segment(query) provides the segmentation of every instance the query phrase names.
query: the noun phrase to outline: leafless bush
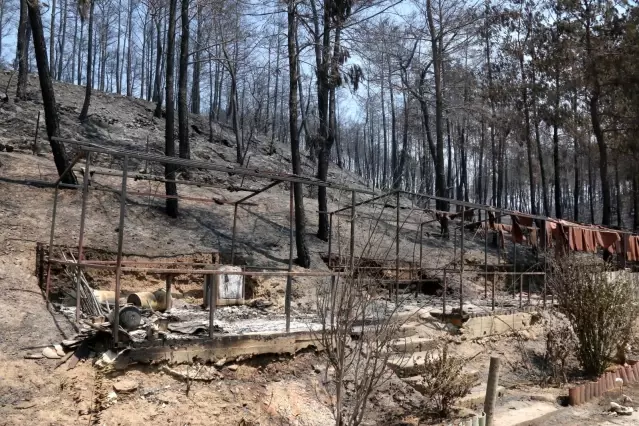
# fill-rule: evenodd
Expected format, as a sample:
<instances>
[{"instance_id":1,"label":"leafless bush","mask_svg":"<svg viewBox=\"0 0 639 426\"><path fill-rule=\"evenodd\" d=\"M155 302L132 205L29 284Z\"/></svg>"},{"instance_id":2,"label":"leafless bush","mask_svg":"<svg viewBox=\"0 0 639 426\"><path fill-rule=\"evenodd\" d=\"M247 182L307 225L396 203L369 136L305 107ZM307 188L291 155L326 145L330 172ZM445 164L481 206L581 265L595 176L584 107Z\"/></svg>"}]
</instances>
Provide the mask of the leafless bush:
<instances>
[{"instance_id":1,"label":"leafless bush","mask_svg":"<svg viewBox=\"0 0 639 426\"><path fill-rule=\"evenodd\" d=\"M565 315L575 333L577 340L577 358L586 374L597 375L602 374L616 353L618 347L626 345L638 312L634 287L623 273L614 272L609 264L599 261L593 261L592 257L569 256L562 259L554 264L550 280L550 286L558 303L557 310Z\"/></svg>"},{"instance_id":2,"label":"leafless bush","mask_svg":"<svg viewBox=\"0 0 639 426\"><path fill-rule=\"evenodd\" d=\"M574 355L577 344L576 336L571 326L567 322L557 321L550 324L546 333L546 344L545 363L551 372L553 381L557 384L567 383L567 365L569 357Z\"/></svg>"},{"instance_id":3,"label":"leafless bush","mask_svg":"<svg viewBox=\"0 0 639 426\"><path fill-rule=\"evenodd\" d=\"M399 305L390 305L374 297L365 290L362 280L350 278L342 278L335 281L330 288L324 288L318 292L318 308L322 329L317 336L329 366L334 369L335 402L334 413L337 425L359 425L365 413L369 396L390 378L387 363L391 355L390 344L395 337L401 323L393 317ZM348 395L344 395L347 388L348 383ZM348 404L344 403L348 398Z\"/></svg>"},{"instance_id":4,"label":"leafless bush","mask_svg":"<svg viewBox=\"0 0 639 426\"><path fill-rule=\"evenodd\" d=\"M418 372L422 380L413 384L416 390L423 394L426 399L432 401L438 413L442 416L447 416L452 408L458 400L469 394L475 379L472 375L463 373L463 368L470 360L470 358L450 356L447 344L439 350L431 352L427 355L423 366L418 366Z\"/></svg>"}]
</instances>

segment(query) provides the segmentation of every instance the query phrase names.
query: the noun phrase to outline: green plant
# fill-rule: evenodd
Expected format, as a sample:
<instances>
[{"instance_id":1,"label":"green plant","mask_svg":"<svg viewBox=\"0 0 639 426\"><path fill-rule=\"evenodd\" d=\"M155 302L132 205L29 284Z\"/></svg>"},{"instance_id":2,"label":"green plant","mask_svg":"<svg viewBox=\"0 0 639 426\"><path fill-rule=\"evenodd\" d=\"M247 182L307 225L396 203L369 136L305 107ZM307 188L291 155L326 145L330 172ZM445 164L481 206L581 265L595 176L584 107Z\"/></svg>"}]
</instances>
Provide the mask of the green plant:
<instances>
[{"instance_id":1,"label":"green plant","mask_svg":"<svg viewBox=\"0 0 639 426\"><path fill-rule=\"evenodd\" d=\"M613 271L612 265L599 261L593 262L592 257L569 256L561 259L554 264L550 280L550 286L556 298L558 311L565 315L575 334L577 341L576 357L587 375L600 375L606 369L620 347L624 347L627 343L637 316L637 302L633 285L624 271Z\"/></svg>"}]
</instances>

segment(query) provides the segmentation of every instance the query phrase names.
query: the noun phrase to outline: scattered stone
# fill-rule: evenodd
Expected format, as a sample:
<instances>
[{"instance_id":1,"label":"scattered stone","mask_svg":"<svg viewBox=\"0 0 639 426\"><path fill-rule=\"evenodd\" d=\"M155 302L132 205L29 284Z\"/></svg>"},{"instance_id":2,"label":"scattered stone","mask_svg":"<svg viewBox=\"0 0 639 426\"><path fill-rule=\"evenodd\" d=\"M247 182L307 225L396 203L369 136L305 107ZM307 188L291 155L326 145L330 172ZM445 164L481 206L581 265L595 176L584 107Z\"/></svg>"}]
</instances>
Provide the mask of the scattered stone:
<instances>
[{"instance_id":1,"label":"scattered stone","mask_svg":"<svg viewBox=\"0 0 639 426\"><path fill-rule=\"evenodd\" d=\"M622 400L624 404L632 403L633 401L630 397L626 395L622 395Z\"/></svg>"},{"instance_id":2,"label":"scattered stone","mask_svg":"<svg viewBox=\"0 0 639 426\"><path fill-rule=\"evenodd\" d=\"M627 407L611 401L610 406L610 411L613 412L617 413L619 415L631 415L634 411L632 407Z\"/></svg>"},{"instance_id":3,"label":"scattered stone","mask_svg":"<svg viewBox=\"0 0 639 426\"><path fill-rule=\"evenodd\" d=\"M41 353L29 353L24 356L25 359L41 359L45 356Z\"/></svg>"},{"instance_id":4,"label":"scattered stone","mask_svg":"<svg viewBox=\"0 0 639 426\"><path fill-rule=\"evenodd\" d=\"M59 359L60 357L55 349L50 347L47 347L43 349L42 354L45 357L49 359Z\"/></svg>"},{"instance_id":5,"label":"scattered stone","mask_svg":"<svg viewBox=\"0 0 639 426\"><path fill-rule=\"evenodd\" d=\"M222 358L218 360L214 363L214 366L218 368L223 367L226 362L226 358Z\"/></svg>"},{"instance_id":6,"label":"scattered stone","mask_svg":"<svg viewBox=\"0 0 639 426\"><path fill-rule=\"evenodd\" d=\"M234 372L235 370L236 372L239 366L237 364L233 364L229 366L228 367L229 370Z\"/></svg>"},{"instance_id":7,"label":"scattered stone","mask_svg":"<svg viewBox=\"0 0 639 426\"><path fill-rule=\"evenodd\" d=\"M107 400L111 402L115 402L116 399L117 401L117 396L116 392L112 391L110 391L107 395Z\"/></svg>"},{"instance_id":8,"label":"scattered stone","mask_svg":"<svg viewBox=\"0 0 639 426\"><path fill-rule=\"evenodd\" d=\"M14 407L16 409L22 410L32 408L36 406L36 403L32 401L28 401L24 400L15 404Z\"/></svg>"},{"instance_id":9,"label":"scattered stone","mask_svg":"<svg viewBox=\"0 0 639 426\"><path fill-rule=\"evenodd\" d=\"M63 340L61 343L62 346L68 348L72 348L78 345L81 341L79 340Z\"/></svg>"},{"instance_id":10,"label":"scattered stone","mask_svg":"<svg viewBox=\"0 0 639 426\"><path fill-rule=\"evenodd\" d=\"M5 145L0 143L0 152L1 152L5 150Z\"/></svg>"},{"instance_id":11,"label":"scattered stone","mask_svg":"<svg viewBox=\"0 0 639 426\"><path fill-rule=\"evenodd\" d=\"M55 350L58 355L58 356L63 357L65 354L65 352L61 345L56 344L54 347Z\"/></svg>"},{"instance_id":12,"label":"scattered stone","mask_svg":"<svg viewBox=\"0 0 639 426\"><path fill-rule=\"evenodd\" d=\"M135 381L131 380L123 380L118 382L114 383L113 387L116 392L121 393L129 393L134 391L138 388L138 384Z\"/></svg>"},{"instance_id":13,"label":"scattered stone","mask_svg":"<svg viewBox=\"0 0 639 426\"><path fill-rule=\"evenodd\" d=\"M91 408L89 404L85 402L83 402L79 404L78 415L82 416L90 414L91 410Z\"/></svg>"},{"instance_id":14,"label":"scattered stone","mask_svg":"<svg viewBox=\"0 0 639 426\"><path fill-rule=\"evenodd\" d=\"M14 147L10 145L5 145L6 152L9 153L13 152L14 151Z\"/></svg>"}]
</instances>

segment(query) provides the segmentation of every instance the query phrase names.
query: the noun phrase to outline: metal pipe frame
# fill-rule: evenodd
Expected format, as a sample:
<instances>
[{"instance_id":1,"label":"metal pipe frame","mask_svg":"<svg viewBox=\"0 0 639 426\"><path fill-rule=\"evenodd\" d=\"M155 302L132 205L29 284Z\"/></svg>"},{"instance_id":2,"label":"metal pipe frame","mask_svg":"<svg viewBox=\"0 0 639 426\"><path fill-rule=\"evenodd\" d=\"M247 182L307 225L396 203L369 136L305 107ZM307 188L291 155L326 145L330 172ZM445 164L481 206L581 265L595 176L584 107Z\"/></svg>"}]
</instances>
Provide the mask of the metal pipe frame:
<instances>
[{"instance_id":1,"label":"metal pipe frame","mask_svg":"<svg viewBox=\"0 0 639 426\"><path fill-rule=\"evenodd\" d=\"M396 274L395 303L398 304L399 286L399 255L400 233L400 192L396 190L396 239L395 243L396 247L396 253L395 264Z\"/></svg>"},{"instance_id":2,"label":"metal pipe frame","mask_svg":"<svg viewBox=\"0 0 639 426\"><path fill-rule=\"evenodd\" d=\"M295 277L299 276L318 277L342 276L340 272L318 271L284 271L278 270L276 271L225 271L224 275L255 276L291 276ZM161 274L169 274L182 275L187 274L204 275L211 274L210 270L202 269L181 269L159 268L149 268L129 267L121 266L120 269L123 272L141 272ZM87 269L110 270L116 270L118 266L98 264L94 264L89 262L80 262L80 263L58 259L50 259L51 264L64 265L77 265Z\"/></svg>"},{"instance_id":3,"label":"metal pipe frame","mask_svg":"<svg viewBox=\"0 0 639 426\"><path fill-rule=\"evenodd\" d=\"M465 236L465 232L463 224L465 219L464 219L463 212L461 218L462 222L462 226L460 228L461 243L460 246L460 276L459 293L460 295L459 304L460 302L459 309L461 315L463 312L463 278L465 257L464 248Z\"/></svg>"},{"instance_id":4,"label":"metal pipe frame","mask_svg":"<svg viewBox=\"0 0 639 426\"><path fill-rule=\"evenodd\" d=\"M237 216L238 206L243 203L249 199L274 187L281 183L281 181L275 181L256 192L242 198L234 202L234 207L233 224L232 231L231 254L231 264L234 264L235 254L236 231L237 223Z\"/></svg>"},{"instance_id":5,"label":"metal pipe frame","mask_svg":"<svg viewBox=\"0 0 639 426\"><path fill-rule=\"evenodd\" d=\"M122 271L122 258L124 231L126 203L127 176L128 172L128 165L129 157L125 155L123 165L123 171L121 187L119 222L118 233L118 244L116 266L115 296L113 316L113 334L114 342L117 346L119 339L119 317L120 307L119 303L121 286L120 280Z\"/></svg>"},{"instance_id":6,"label":"metal pipe frame","mask_svg":"<svg viewBox=\"0 0 639 426\"><path fill-rule=\"evenodd\" d=\"M294 184L290 183L290 188L289 209L290 213L289 220L289 255L288 272L292 272L293 260L294 230ZM286 326L286 333L290 332L290 310L292 286L292 277L287 274L287 279L285 293L285 304Z\"/></svg>"},{"instance_id":7,"label":"metal pipe frame","mask_svg":"<svg viewBox=\"0 0 639 426\"><path fill-rule=\"evenodd\" d=\"M82 157L84 153L80 152L73 158L71 162L55 182L54 187L55 187L54 200L52 211L52 219L50 233L50 238L48 250L46 287L45 294L47 308L49 306L50 300L51 274L51 265L50 261L53 256L52 254L56 220L57 214L57 208L59 196L59 190L61 186L61 183L64 178L73 168Z\"/></svg>"},{"instance_id":8,"label":"metal pipe frame","mask_svg":"<svg viewBox=\"0 0 639 426\"><path fill-rule=\"evenodd\" d=\"M78 147L84 151L89 152L108 154L121 157L127 156L130 158L155 162L162 164L171 164L188 168L196 168L209 170L246 176L292 182L324 187L339 190L355 191L362 194L377 195L374 191L358 188L351 188L331 182L323 181L311 178L291 174L268 172L263 172L240 167L231 167L214 164L210 162L186 159L161 155L142 153L130 150L125 150L102 147L88 142L79 141L55 137L52 140Z\"/></svg>"},{"instance_id":9,"label":"metal pipe frame","mask_svg":"<svg viewBox=\"0 0 639 426\"><path fill-rule=\"evenodd\" d=\"M86 157L85 172L83 178L82 200L81 207L80 226L78 242L78 262L82 261L84 257L83 254L83 249L84 233L86 217L86 206L89 194L90 159L92 154L87 152ZM81 305L81 269L78 267L75 272L76 272L76 310L75 315L76 323L80 323Z\"/></svg>"}]
</instances>

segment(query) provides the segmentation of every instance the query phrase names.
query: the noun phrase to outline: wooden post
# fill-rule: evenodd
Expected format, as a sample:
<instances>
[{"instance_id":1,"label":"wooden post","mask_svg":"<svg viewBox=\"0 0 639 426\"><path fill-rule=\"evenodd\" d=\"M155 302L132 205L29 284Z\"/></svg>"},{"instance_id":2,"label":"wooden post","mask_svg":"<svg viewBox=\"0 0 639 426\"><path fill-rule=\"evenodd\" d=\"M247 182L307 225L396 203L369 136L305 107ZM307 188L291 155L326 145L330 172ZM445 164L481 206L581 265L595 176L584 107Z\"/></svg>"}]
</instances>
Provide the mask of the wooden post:
<instances>
[{"instance_id":1,"label":"wooden post","mask_svg":"<svg viewBox=\"0 0 639 426\"><path fill-rule=\"evenodd\" d=\"M494 426L494 421L493 417L498 391L498 386L500 367L500 358L496 357L491 357L490 360L489 372L485 399L484 404L484 411L486 415L486 426Z\"/></svg>"}]
</instances>

